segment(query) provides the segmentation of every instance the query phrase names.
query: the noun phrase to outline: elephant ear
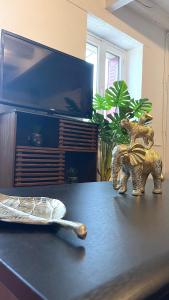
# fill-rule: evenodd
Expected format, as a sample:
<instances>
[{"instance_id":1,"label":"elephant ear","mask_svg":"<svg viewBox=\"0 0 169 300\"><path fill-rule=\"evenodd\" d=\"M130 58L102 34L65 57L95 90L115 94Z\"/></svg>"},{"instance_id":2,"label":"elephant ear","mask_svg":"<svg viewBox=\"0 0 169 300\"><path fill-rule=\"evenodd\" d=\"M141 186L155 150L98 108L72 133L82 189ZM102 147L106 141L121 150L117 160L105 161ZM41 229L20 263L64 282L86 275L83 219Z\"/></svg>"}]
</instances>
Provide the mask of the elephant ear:
<instances>
[{"instance_id":1,"label":"elephant ear","mask_svg":"<svg viewBox=\"0 0 169 300\"><path fill-rule=\"evenodd\" d=\"M146 153L145 147L143 145L139 144L135 144L129 148L128 152L130 159L130 164L133 166L135 166L144 162Z\"/></svg>"}]
</instances>

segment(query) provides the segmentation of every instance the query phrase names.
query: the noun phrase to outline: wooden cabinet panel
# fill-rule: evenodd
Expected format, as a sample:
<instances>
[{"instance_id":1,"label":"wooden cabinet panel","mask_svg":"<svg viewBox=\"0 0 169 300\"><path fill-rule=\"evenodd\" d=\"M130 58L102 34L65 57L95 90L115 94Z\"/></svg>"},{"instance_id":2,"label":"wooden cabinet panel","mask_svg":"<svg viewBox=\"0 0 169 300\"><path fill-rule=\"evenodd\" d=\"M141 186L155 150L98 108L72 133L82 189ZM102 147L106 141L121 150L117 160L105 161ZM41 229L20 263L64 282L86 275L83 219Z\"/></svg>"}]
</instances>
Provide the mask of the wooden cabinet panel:
<instances>
[{"instance_id":1,"label":"wooden cabinet panel","mask_svg":"<svg viewBox=\"0 0 169 300\"><path fill-rule=\"evenodd\" d=\"M73 168L77 170L79 182L96 181L97 157L97 126L88 122L80 121L73 119L64 118L57 116L18 111L6 112L0 115L0 187L50 185L61 184L67 182L68 174L68 170ZM30 138L30 137L36 130L40 130L42 141L41 147L35 147Z\"/></svg>"},{"instance_id":2,"label":"wooden cabinet panel","mask_svg":"<svg viewBox=\"0 0 169 300\"><path fill-rule=\"evenodd\" d=\"M59 147L66 150L77 151L77 150L81 151L92 152L96 152L97 150L97 128L95 125L85 122L78 122L70 120L60 119L59 126Z\"/></svg>"},{"instance_id":3,"label":"wooden cabinet panel","mask_svg":"<svg viewBox=\"0 0 169 300\"><path fill-rule=\"evenodd\" d=\"M0 116L0 185L2 186L9 187L13 186L14 174L14 169L15 153L16 133L16 127L17 117L15 113L14 112L12 113L5 113L1 115Z\"/></svg>"},{"instance_id":4,"label":"wooden cabinet panel","mask_svg":"<svg viewBox=\"0 0 169 300\"><path fill-rule=\"evenodd\" d=\"M18 300L18 298L17 298L11 293L9 289L8 290L6 286L4 286L0 281L0 299L7 300Z\"/></svg>"},{"instance_id":5,"label":"wooden cabinet panel","mask_svg":"<svg viewBox=\"0 0 169 300\"><path fill-rule=\"evenodd\" d=\"M65 156L64 152L56 148L52 148L24 146L16 146L15 175L15 186L20 186L43 185L52 185L64 183Z\"/></svg>"}]
</instances>

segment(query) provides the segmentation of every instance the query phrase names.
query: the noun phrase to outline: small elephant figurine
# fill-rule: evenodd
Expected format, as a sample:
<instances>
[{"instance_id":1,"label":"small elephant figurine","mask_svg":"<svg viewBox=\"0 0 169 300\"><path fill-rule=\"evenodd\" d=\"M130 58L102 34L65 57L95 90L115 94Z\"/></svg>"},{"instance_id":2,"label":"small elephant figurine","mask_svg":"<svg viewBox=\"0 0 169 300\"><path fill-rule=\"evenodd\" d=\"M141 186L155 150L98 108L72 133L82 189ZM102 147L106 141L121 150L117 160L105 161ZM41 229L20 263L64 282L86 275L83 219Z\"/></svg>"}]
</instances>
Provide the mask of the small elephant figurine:
<instances>
[{"instance_id":1,"label":"small elephant figurine","mask_svg":"<svg viewBox=\"0 0 169 300\"><path fill-rule=\"evenodd\" d=\"M161 188L162 182L162 162L159 153L153 149L146 149L142 144L128 145L122 144L117 146L113 149L112 166L112 173L113 187L115 190L119 190L119 193L125 193L127 190L127 182L131 174L133 189L132 195L136 196L141 195L144 191L147 178L150 173L153 178L154 184L154 188L153 193L158 194L162 192ZM122 174L120 180L120 185L118 185L118 174L122 169Z\"/></svg>"}]
</instances>

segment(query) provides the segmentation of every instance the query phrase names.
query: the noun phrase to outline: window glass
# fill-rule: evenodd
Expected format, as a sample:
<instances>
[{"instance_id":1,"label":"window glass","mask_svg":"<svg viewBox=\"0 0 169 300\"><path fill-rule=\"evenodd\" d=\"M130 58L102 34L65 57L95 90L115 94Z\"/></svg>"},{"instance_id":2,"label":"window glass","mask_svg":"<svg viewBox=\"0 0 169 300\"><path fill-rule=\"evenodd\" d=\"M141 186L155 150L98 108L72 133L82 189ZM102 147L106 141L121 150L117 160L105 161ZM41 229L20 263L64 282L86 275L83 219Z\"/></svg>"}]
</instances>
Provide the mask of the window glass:
<instances>
[{"instance_id":1,"label":"window glass","mask_svg":"<svg viewBox=\"0 0 169 300\"><path fill-rule=\"evenodd\" d=\"M105 88L107 88L113 85L114 81L116 81L120 79L119 72L119 68L120 59L119 57L108 52L106 52L105 63Z\"/></svg>"},{"instance_id":2,"label":"window glass","mask_svg":"<svg viewBox=\"0 0 169 300\"><path fill-rule=\"evenodd\" d=\"M97 81L98 65L98 50L97 46L95 46L89 43L87 43L86 46L86 61L94 65L93 82L93 95L95 95L97 91Z\"/></svg>"},{"instance_id":3,"label":"window glass","mask_svg":"<svg viewBox=\"0 0 169 300\"><path fill-rule=\"evenodd\" d=\"M97 93L103 96L107 88L112 86L115 81L122 80L126 80L126 61L127 55L126 51L107 41L90 33L88 33L86 48L86 61L93 64L94 66L93 90L93 96Z\"/></svg>"}]
</instances>

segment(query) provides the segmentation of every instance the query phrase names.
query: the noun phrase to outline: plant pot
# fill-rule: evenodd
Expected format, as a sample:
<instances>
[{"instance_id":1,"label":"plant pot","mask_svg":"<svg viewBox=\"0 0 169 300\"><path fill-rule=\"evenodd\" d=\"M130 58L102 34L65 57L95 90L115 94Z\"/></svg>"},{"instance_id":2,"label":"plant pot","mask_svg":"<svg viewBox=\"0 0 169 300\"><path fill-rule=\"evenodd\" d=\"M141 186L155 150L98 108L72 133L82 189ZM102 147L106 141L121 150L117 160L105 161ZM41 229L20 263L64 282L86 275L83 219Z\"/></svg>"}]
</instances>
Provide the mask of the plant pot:
<instances>
[{"instance_id":1,"label":"plant pot","mask_svg":"<svg viewBox=\"0 0 169 300\"><path fill-rule=\"evenodd\" d=\"M71 176L73 177L68 177L68 183L78 183L78 177L76 176Z\"/></svg>"}]
</instances>

